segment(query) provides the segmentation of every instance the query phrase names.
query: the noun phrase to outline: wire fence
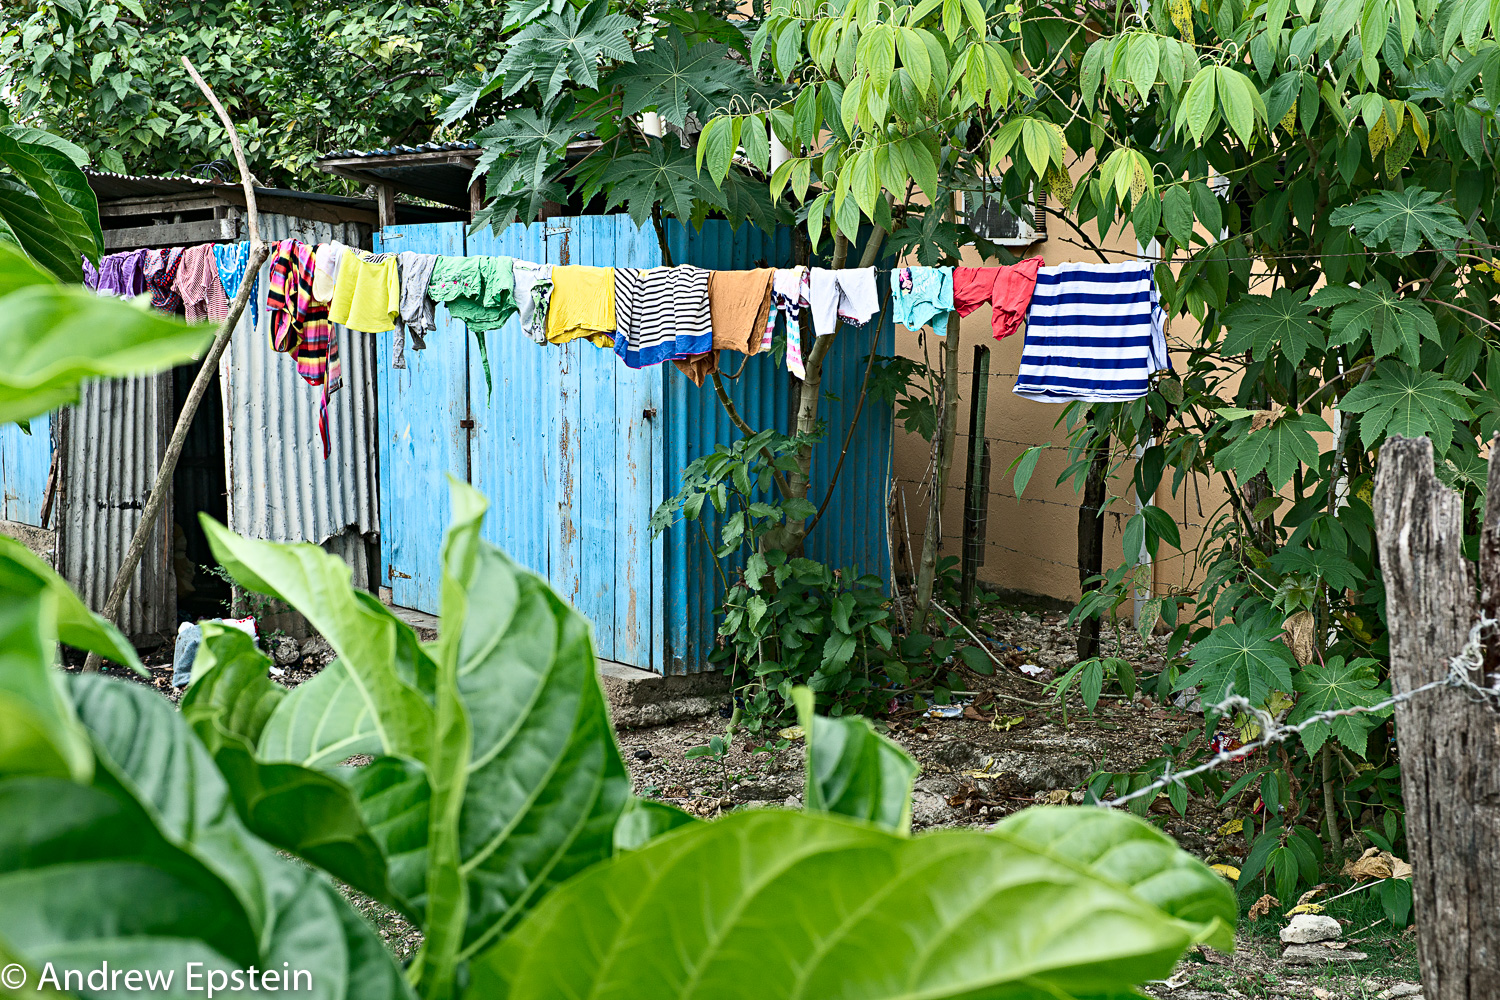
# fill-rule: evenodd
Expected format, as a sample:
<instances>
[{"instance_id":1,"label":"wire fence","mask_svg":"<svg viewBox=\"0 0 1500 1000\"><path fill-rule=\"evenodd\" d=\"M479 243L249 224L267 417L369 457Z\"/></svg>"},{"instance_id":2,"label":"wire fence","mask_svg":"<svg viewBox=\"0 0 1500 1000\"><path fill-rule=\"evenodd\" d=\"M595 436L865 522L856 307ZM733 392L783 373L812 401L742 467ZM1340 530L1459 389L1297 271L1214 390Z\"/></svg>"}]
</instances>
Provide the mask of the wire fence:
<instances>
[{"instance_id":1,"label":"wire fence","mask_svg":"<svg viewBox=\"0 0 1500 1000\"><path fill-rule=\"evenodd\" d=\"M1375 704L1318 712L1293 725L1280 724L1271 714L1232 691L1218 704L1207 707L1209 713L1222 716L1237 710L1252 715L1257 721L1262 735L1252 742L1218 752L1202 763L1182 771L1172 772L1169 765L1161 777L1134 791L1097 804L1117 809L1139 799L1155 796L1165 789L1198 775L1241 761L1257 750L1283 742L1315 725L1332 722L1338 718L1385 712L1397 705L1436 690L1447 688L1462 690L1472 698L1500 709L1500 678L1492 688L1476 684L1469 675L1481 669L1485 661L1485 637L1500 621L1483 615L1470 629L1467 642L1461 651L1450 659L1448 673L1443 677L1405 692L1399 692Z\"/></svg>"}]
</instances>

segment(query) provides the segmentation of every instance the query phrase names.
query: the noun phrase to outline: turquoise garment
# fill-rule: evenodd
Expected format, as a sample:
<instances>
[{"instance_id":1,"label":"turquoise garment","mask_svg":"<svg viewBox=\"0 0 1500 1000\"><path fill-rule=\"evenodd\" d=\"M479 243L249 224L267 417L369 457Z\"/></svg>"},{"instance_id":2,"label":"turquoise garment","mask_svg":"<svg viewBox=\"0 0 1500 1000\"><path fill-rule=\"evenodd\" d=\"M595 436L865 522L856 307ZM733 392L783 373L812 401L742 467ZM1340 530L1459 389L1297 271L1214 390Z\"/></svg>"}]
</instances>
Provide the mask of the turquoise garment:
<instances>
[{"instance_id":1,"label":"turquoise garment","mask_svg":"<svg viewBox=\"0 0 1500 1000\"><path fill-rule=\"evenodd\" d=\"M243 281L249 257L249 242L214 244L214 252L218 274L227 299L232 300L237 294ZM249 301L252 327L256 324L258 312L254 294Z\"/></svg>"},{"instance_id":2,"label":"turquoise garment","mask_svg":"<svg viewBox=\"0 0 1500 1000\"><path fill-rule=\"evenodd\" d=\"M898 268L892 288L895 321L914 331L930 324L937 335L946 335L947 315L953 308L953 267L918 267Z\"/></svg>"}]
</instances>

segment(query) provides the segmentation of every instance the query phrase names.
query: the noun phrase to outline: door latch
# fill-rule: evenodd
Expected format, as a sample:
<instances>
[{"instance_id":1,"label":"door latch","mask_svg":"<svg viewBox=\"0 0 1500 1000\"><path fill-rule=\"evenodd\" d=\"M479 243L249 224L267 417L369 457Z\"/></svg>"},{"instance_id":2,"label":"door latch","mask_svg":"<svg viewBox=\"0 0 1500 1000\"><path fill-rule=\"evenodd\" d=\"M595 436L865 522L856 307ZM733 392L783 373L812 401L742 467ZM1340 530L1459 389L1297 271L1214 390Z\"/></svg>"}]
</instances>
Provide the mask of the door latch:
<instances>
[{"instance_id":1,"label":"door latch","mask_svg":"<svg viewBox=\"0 0 1500 1000\"><path fill-rule=\"evenodd\" d=\"M461 419L459 422L459 426L464 429L469 429L471 430L475 428L475 421L472 419Z\"/></svg>"},{"instance_id":2,"label":"door latch","mask_svg":"<svg viewBox=\"0 0 1500 1000\"><path fill-rule=\"evenodd\" d=\"M642 414L644 420L651 420L657 415L657 409L653 407L648 407L643 409Z\"/></svg>"}]
</instances>

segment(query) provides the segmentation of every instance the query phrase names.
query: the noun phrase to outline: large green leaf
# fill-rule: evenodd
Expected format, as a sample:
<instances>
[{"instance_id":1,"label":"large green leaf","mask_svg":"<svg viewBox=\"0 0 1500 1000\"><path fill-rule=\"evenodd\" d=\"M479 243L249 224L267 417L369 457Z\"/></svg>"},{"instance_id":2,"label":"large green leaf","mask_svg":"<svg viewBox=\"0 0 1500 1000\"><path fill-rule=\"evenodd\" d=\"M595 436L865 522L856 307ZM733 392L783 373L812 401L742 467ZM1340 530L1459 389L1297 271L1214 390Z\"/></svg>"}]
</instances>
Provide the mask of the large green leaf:
<instances>
[{"instance_id":1,"label":"large green leaf","mask_svg":"<svg viewBox=\"0 0 1500 1000\"><path fill-rule=\"evenodd\" d=\"M0 550L0 775L44 775L87 780L92 772L93 761L86 737L64 692L60 688L60 674L51 668L56 655L59 599L48 579L4 550Z\"/></svg>"},{"instance_id":2,"label":"large green leaf","mask_svg":"<svg viewBox=\"0 0 1500 1000\"><path fill-rule=\"evenodd\" d=\"M1275 349L1294 365L1299 365L1310 349L1321 350L1324 345L1324 335L1313 308L1307 302L1307 290L1293 291L1279 287L1270 296L1250 295L1243 298L1226 312L1225 321L1229 329L1222 346L1223 353L1236 354L1249 350L1256 360L1265 360Z\"/></svg>"},{"instance_id":3,"label":"large green leaf","mask_svg":"<svg viewBox=\"0 0 1500 1000\"><path fill-rule=\"evenodd\" d=\"M729 46L714 42L702 42L690 46L680 30L675 27L656 39L652 48L636 54L635 62L620 67L609 78L608 85L623 87L623 116L633 116L653 107L665 121L680 128L686 127L689 115L696 115L700 123L705 123L722 109L727 97L749 89L751 83L748 71L743 63L732 58Z\"/></svg>"},{"instance_id":4,"label":"large green leaf","mask_svg":"<svg viewBox=\"0 0 1500 1000\"><path fill-rule=\"evenodd\" d=\"M1216 467L1232 469L1242 484L1263 470L1267 473L1274 489L1279 489L1291 480L1300 462L1316 467L1320 453L1320 447L1313 434L1330 432L1328 424L1319 415L1306 413L1283 416L1261 430L1254 430L1250 419L1238 420L1234 439L1216 455Z\"/></svg>"},{"instance_id":5,"label":"large green leaf","mask_svg":"<svg viewBox=\"0 0 1500 1000\"><path fill-rule=\"evenodd\" d=\"M441 639L428 650L378 602L351 589L347 565L314 546L289 546L241 539L209 521L204 522L217 556L243 586L286 600L309 618L342 656L318 677L289 694L265 722L257 749L259 758L291 760L328 770L375 734L373 752L398 755L338 775L354 793L367 827L384 850L393 888L424 920L423 987L491 943L557 884L612 853L615 824L629 796L629 780L609 723L586 622L536 578L478 537L486 502L465 484L454 484L454 524L445 543ZM381 691L398 685L406 692L393 697Z\"/></svg>"},{"instance_id":6,"label":"large green leaf","mask_svg":"<svg viewBox=\"0 0 1500 1000\"><path fill-rule=\"evenodd\" d=\"M730 206L723 192L696 169L694 155L680 146L674 136L664 140L649 139L644 149L599 164L587 179L585 198L602 189L606 194L606 208L624 205L637 225L643 225L650 218L653 206L660 204L663 214L685 221L692 219L699 205L706 204L725 211Z\"/></svg>"},{"instance_id":7,"label":"large green leaf","mask_svg":"<svg viewBox=\"0 0 1500 1000\"><path fill-rule=\"evenodd\" d=\"M1451 258L1458 241L1471 237L1459 214L1437 193L1412 184L1403 190L1379 190L1351 204L1335 209L1328 218L1333 225L1352 227L1366 247L1389 245L1391 250L1403 255L1411 254L1426 244L1443 252Z\"/></svg>"},{"instance_id":8,"label":"large green leaf","mask_svg":"<svg viewBox=\"0 0 1500 1000\"><path fill-rule=\"evenodd\" d=\"M81 381L96 376L114 377L161 370L194 358L207 343L213 332L111 297L101 297L81 287L65 287L29 284L0 298L0 424L25 420L77 400ZM17 251L0 241L0 288L26 280L35 270Z\"/></svg>"},{"instance_id":9,"label":"large green leaf","mask_svg":"<svg viewBox=\"0 0 1500 1000\"><path fill-rule=\"evenodd\" d=\"M1403 299L1383 277L1377 276L1360 288L1341 285L1326 286L1312 296L1309 303L1318 307L1335 307L1330 318L1329 346L1355 346L1364 335L1369 335L1376 359L1395 354L1413 366L1419 365L1420 344L1423 338L1441 343L1437 325L1427 306L1411 299Z\"/></svg>"},{"instance_id":10,"label":"large green leaf","mask_svg":"<svg viewBox=\"0 0 1500 1000\"><path fill-rule=\"evenodd\" d=\"M0 218L26 253L62 279L82 281L82 256L97 258L102 249L96 201L79 167L67 155L52 146L22 141L0 130Z\"/></svg>"},{"instance_id":11,"label":"large green leaf","mask_svg":"<svg viewBox=\"0 0 1500 1000\"><path fill-rule=\"evenodd\" d=\"M1221 703L1230 692L1246 698L1255 706L1263 706L1272 690L1289 692L1293 685L1292 672L1297 663L1285 645L1278 641L1274 632L1256 631L1249 626L1227 621L1215 628L1194 646L1189 654L1195 665L1178 679L1176 690L1199 686L1203 705L1207 708Z\"/></svg>"},{"instance_id":12,"label":"large green leaf","mask_svg":"<svg viewBox=\"0 0 1500 1000\"><path fill-rule=\"evenodd\" d=\"M0 937L5 951L30 968L29 983L37 983L48 962L59 979L69 970L92 970L107 962L111 968L173 971L170 985L149 992L164 1000L191 1000L204 995L204 978L191 990L186 978L188 962L204 963L199 971L304 970L311 974L311 992L322 1000L401 1000L412 995L384 944L336 890L313 873L266 852L262 874L268 906L263 926L257 927L233 891L216 874L156 828L153 816L121 788L90 787L51 779L14 779L0 783L0 856Z\"/></svg>"},{"instance_id":13,"label":"large green leaf","mask_svg":"<svg viewBox=\"0 0 1500 1000\"><path fill-rule=\"evenodd\" d=\"M567 200L565 189L558 183L556 174L564 160L569 143L596 126L594 121L573 117L565 100L562 107L546 115L526 108L512 110L501 119L477 133L475 139L483 148L475 175L486 175L486 192L494 201L486 210L490 224L498 230L517 218L528 223L537 219L548 201Z\"/></svg>"},{"instance_id":14,"label":"large green leaf","mask_svg":"<svg viewBox=\"0 0 1500 1000\"><path fill-rule=\"evenodd\" d=\"M533 22L512 38L505 56L497 69L505 78L504 96L509 96L534 82L545 104L551 104L566 85L597 86L599 61L606 58L627 62L634 61L633 49L624 32L639 24L634 18L609 12L608 0L596 0L580 9L565 7L560 13L548 15Z\"/></svg>"},{"instance_id":15,"label":"large green leaf","mask_svg":"<svg viewBox=\"0 0 1500 1000\"><path fill-rule=\"evenodd\" d=\"M7 562L20 567L42 580L56 601L56 617L57 639L65 644L84 651L93 652L114 663L128 667L141 676L148 675L134 648L119 630L102 616L92 611L55 570L16 539L0 535L0 562Z\"/></svg>"},{"instance_id":16,"label":"large green leaf","mask_svg":"<svg viewBox=\"0 0 1500 1000\"><path fill-rule=\"evenodd\" d=\"M1430 437L1438 454L1445 453L1453 439L1456 420L1469 418L1471 412L1464 398L1466 392L1462 386L1430 371L1419 371L1397 362L1385 361L1377 366L1375 377L1355 387L1338 404L1339 410L1359 414L1360 434L1365 447L1372 450L1385 437L1395 435L1407 437Z\"/></svg>"},{"instance_id":17,"label":"large green leaf","mask_svg":"<svg viewBox=\"0 0 1500 1000\"><path fill-rule=\"evenodd\" d=\"M1125 995L1134 984L1168 975L1178 957L1196 941L1225 945L1238 908L1227 884L1156 831L1121 813L1070 808L1049 823L1011 816L989 832L953 829L911 839L838 817L771 810L732 815L715 823L689 826L595 868L555 893L507 939L473 964L473 992L484 997L623 995L659 998L739 996L752 984L755 995L822 998L1093 997Z\"/></svg>"},{"instance_id":18,"label":"large green leaf","mask_svg":"<svg viewBox=\"0 0 1500 1000\"><path fill-rule=\"evenodd\" d=\"M244 632L212 623L203 623L204 636L194 666L194 678L183 698L181 709L225 777L240 819L259 837L322 868L366 894L413 914L413 905L392 890L381 844L366 825L359 803L349 785L320 770L290 762L265 762L255 758L254 747L266 721L287 693L267 676L270 661Z\"/></svg>"},{"instance_id":19,"label":"large green leaf","mask_svg":"<svg viewBox=\"0 0 1500 1000\"><path fill-rule=\"evenodd\" d=\"M807 811L832 813L868 821L893 832L908 833L911 827L912 785L919 769L915 761L898 745L876 732L869 721L859 716L828 717L815 715L813 691L802 686L792 692L800 722L806 735L806 775L804 802Z\"/></svg>"},{"instance_id":20,"label":"large green leaf","mask_svg":"<svg viewBox=\"0 0 1500 1000\"><path fill-rule=\"evenodd\" d=\"M1295 679L1295 688L1300 697L1287 721L1296 725L1321 712L1370 707L1388 698L1390 693L1380 682L1375 671L1379 662L1365 657L1346 662L1342 656L1332 655L1323 663L1312 663L1301 669ZM1347 749L1361 757L1365 757L1368 747L1368 735L1392 710L1387 710L1337 717L1328 722L1313 723L1298 734L1309 754L1317 754L1331 733Z\"/></svg>"}]
</instances>

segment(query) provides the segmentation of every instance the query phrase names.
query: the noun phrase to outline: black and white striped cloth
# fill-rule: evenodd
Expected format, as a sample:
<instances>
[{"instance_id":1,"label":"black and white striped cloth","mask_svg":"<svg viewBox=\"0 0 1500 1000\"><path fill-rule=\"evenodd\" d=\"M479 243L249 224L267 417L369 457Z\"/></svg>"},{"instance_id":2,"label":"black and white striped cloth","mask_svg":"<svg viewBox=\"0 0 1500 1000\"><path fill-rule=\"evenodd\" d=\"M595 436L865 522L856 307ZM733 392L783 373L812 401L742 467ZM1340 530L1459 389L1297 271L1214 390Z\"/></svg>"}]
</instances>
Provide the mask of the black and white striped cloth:
<instances>
[{"instance_id":1,"label":"black and white striped cloth","mask_svg":"<svg viewBox=\"0 0 1500 1000\"><path fill-rule=\"evenodd\" d=\"M640 368L711 351L713 342L709 295L710 270L691 266L640 269L616 267L615 274L616 353L628 367Z\"/></svg>"}]
</instances>

